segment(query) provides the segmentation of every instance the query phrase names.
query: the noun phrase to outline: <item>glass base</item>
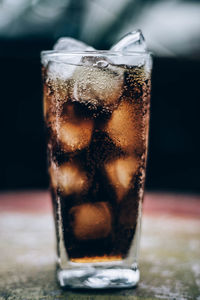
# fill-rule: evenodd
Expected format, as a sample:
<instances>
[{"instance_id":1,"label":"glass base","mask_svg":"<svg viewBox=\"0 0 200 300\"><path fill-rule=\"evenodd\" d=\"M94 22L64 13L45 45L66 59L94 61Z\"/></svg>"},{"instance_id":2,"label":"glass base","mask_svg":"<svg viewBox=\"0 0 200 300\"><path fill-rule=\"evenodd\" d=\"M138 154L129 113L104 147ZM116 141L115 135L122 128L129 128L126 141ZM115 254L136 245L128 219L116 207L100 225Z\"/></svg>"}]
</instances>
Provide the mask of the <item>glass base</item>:
<instances>
[{"instance_id":1,"label":"glass base","mask_svg":"<svg viewBox=\"0 0 200 300\"><path fill-rule=\"evenodd\" d=\"M140 277L140 273L138 268L131 269L127 268L110 268L104 269L91 267L93 268L68 269L63 270L59 269L57 272L57 276L59 283L61 287L78 288L95 289L118 288L128 288L136 286L138 282Z\"/></svg>"}]
</instances>

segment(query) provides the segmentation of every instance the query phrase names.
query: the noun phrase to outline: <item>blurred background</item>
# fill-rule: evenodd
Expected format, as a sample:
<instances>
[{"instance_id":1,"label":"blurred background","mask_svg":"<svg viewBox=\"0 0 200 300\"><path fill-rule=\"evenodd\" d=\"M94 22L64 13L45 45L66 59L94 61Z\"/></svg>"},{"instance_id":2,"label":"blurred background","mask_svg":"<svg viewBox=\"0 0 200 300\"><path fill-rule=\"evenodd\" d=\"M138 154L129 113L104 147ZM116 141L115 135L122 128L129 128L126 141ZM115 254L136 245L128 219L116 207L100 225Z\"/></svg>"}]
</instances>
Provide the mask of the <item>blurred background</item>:
<instances>
[{"instance_id":1,"label":"blurred background","mask_svg":"<svg viewBox=\"0 0 200 300\"><path fill-rule=\"evenodd\" d=\"M147 178L147 190L164 190L200 193L200 147L199 130L200 94L199 90L200 82L199 72L200 68L200 1L158 0L23 0L0 0L0 96L1 105L0 130L1 139L0 156L0 190L6 190L27 189L31 188L40 189L48 187L48 179L46 171L46 155L42 113L42 90L41 81L40 50L51 49L57 39L62 36L70 36L81 40L99 49L107 49L127 32L140 28L145 36L148 47L154 54L154 61L152 79L152 87L150 141Z\"/></svg>"}]
</instances>

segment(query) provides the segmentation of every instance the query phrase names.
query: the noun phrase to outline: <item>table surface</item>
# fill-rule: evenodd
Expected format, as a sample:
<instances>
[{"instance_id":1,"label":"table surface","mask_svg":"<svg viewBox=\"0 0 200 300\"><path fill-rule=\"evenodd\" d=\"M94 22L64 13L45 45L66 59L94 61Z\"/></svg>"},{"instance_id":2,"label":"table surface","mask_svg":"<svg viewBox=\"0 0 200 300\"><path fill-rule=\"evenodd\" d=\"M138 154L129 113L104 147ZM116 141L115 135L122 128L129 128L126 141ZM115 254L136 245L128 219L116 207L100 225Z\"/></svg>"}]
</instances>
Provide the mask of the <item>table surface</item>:
<instances>
[{"instance_id":1,"label":"table surface","mask_svg":"<svg viewBox=\"0 0 200 300\"><path fill-rule=\"evenodd\" d=\"M66 299L90 300L101 299L118 300L123 299L132 300L141 299L145 300L158 299L184 300L185 299L200 300L200 196L162 193L147 193L144 202L140 259L141 280L137 288L130 289L95 291L65 291L58 287L55 277L55 246L54 227L49 193L45 191L31 191L27 192L0 193L0 235L1 239L0 246L0 300L11 300L15 299L26 300L30 299L39 300L51 299L55 300Z\"/></svg>"}]
</instances>

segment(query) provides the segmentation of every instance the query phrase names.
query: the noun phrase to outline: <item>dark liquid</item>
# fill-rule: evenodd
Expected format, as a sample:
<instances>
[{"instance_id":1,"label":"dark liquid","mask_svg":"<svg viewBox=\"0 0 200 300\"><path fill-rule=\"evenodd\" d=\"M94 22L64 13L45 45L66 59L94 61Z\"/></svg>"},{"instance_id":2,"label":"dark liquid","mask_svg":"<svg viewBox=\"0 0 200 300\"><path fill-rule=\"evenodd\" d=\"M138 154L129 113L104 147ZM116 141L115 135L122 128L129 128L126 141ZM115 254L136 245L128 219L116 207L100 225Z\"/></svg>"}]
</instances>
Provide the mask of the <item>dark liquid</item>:
<instances>
[{"instance_id":1,"label":"dark liquid","mask_svg":"<svg viewBox=\"0 0 200 300\"><path fill-rule=\"evenodd\" d=\"M99 261L120 260L126 257L132 243L137 224L139 203L142 199L144 184L144 175L146 159L149 110L149 82L145 75L143 68L123 66L123 85L118 97L112 95L112 90L106 110L101 101L97 104L91 101L85 91L78 90L83 97L78 101L74 94L74 82L67 80L49 79L44 69L44 107L47 132L50 176L53 199L55 220L57 225L61 221L65 247L70 260L76 262L92 262ZM88 92L94 96L94 92L89 85ZM57 238L60 239L59 232L57 227ZM61 220L58 212L60 204ZM109 96L105 94L105 98Z\"/></svg>"}]
</instances>

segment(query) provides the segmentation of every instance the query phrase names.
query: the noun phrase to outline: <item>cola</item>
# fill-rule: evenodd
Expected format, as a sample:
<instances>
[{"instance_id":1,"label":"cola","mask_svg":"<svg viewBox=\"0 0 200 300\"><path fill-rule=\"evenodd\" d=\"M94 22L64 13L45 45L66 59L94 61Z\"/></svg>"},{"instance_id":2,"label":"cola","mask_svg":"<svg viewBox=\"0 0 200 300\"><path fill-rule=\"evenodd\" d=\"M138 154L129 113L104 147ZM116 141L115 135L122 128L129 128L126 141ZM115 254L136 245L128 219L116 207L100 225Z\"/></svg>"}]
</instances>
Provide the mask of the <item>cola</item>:
<instances>
[{"instance_id":1,"label":"cola","mask_svg":"<svg viewBox=\"0 0 200 300\"><path fill-rule=\"evenodd\" d=\"M141 204L143 197L148 139L150 87L150 76L144 65L116 64L101 56L92 56L83 56L73 64L64 63L56 73L52 63L43 67L44 96L44 115L46 128L48 151L48 162L51 188L58 243L58 252L64 252L71 262L105 262L123 260L127 258L133 245L138 226ZM62 241L63 249L59 248Z\"/></svg>"}]
</instances>

